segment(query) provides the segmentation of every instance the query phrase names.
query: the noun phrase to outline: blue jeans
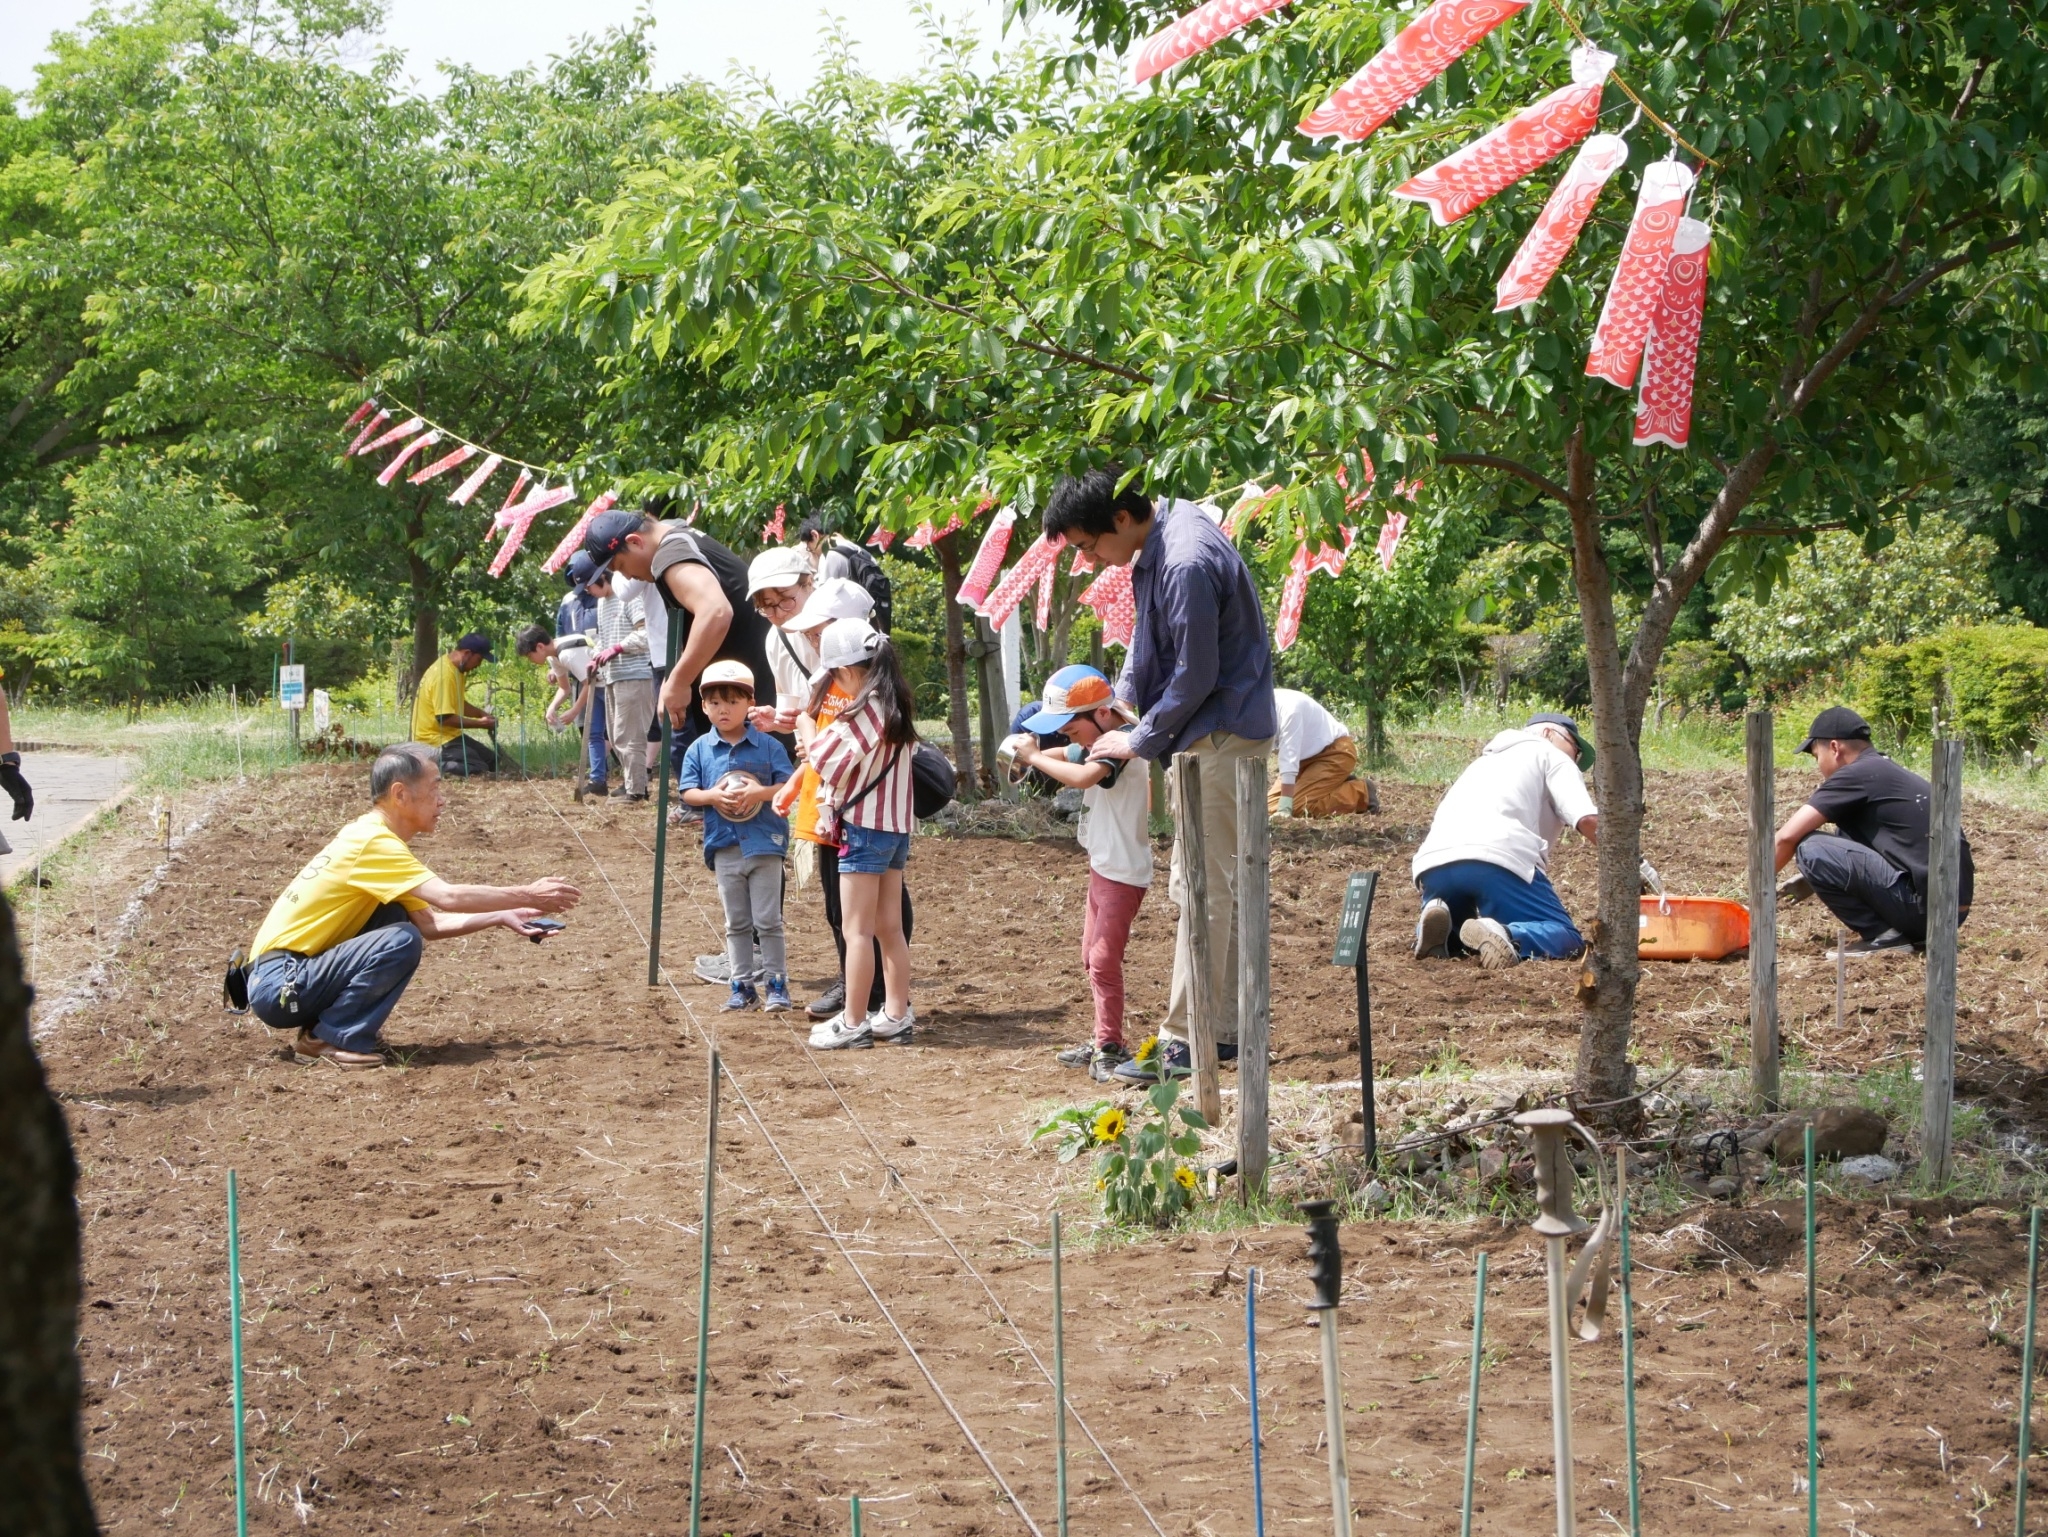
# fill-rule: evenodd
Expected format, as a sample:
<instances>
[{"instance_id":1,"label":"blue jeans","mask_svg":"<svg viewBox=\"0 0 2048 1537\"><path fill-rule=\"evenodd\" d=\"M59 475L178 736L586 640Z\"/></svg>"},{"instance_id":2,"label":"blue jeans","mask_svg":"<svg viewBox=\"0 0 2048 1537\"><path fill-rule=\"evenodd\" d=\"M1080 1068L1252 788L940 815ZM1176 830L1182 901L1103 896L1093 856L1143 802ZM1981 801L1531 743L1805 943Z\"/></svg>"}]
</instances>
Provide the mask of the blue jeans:
<instances>
[{"instance_id":1,"label":"blue jeans","mask_svg":"<svg viewBox=\"0 0 2048 1537\"><path fill-rule=\"evenodd\" d=\"M593 687L590 692L588 736L588 782L602 787L608 783L608 767L605 702L603 689Z\"/></svg>"},{"instance_id":2,"label":"blue jeans","mask_svg":"<svg viewBox=\"0 0 2048 1537\"><path fill-rule=\"evenodd\" d=\"M375 911L363 932L317 955L305 956L286 951L268 951L256 961L248 981L251 1010L271 1028L309 1028L320 1039L342 1050L369 1053L378 1051L380 1030L419 966L425 940L401 904L387 902Z\"/></svg>"},{"instance_id":3,"label":"blue jeans","mask_svg":"<svg viewBox=\"0 0 2048 1537\"><path fill-rule=\"evenodd\" d=\"M838 857L839 874L879 874L893 870L900 871L906 868L910 839L910 834L874 831L848 822L840 830L843 841Z\"/></svg>"},{"instance_id":4,"label":"blue jeans","mask_svg":"<svg viewBox=\"0 0 2048 1537\"><path fill-rule=\"evenodd\" d=\"M1460 925L1476 916L1494 919L1504 925L1522 958L1576 958L1586 945L1545 874L1540 870L1526 883L1512 871L1486 861L1462 860L1432 869L1421 874L1418 883L1422 901L1441 900L1449 907L1453 921L1449 947L1451 955L1468 953L1457 938Z\"/></svg>"}]
</instances>

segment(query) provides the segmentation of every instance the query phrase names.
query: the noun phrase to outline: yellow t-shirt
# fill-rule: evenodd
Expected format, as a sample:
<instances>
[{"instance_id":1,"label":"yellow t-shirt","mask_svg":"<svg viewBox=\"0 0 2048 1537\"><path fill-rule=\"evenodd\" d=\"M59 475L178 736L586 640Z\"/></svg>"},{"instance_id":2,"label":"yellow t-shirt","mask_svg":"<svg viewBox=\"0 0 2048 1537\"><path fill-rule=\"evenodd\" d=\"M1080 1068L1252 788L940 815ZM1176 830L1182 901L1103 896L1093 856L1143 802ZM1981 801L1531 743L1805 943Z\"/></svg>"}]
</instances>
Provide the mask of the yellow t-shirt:
<instances>
[{"instance_id":1,"label":"yellow t-shirt","mask_svg":"<svg viewBox=\"0 0 2048 1537\"><path fill-rule=\"evenodd\" d=\"M344 827L280 895L259 929L249 951L252 960L273 949L315 956L361 933L377 906L396 900L410 912L430 905L420 898L406 895L434 876L387 825L381 812L374 810Z\"/></svg>"},{"instance_id":2,"label":"yellow t-shirt","mask_svg":"<svg viewBox=\"0 0 2048 1537\"><path fill-rule=\"evenodd\" d=\"M443 724L437 717L446 714L460 721L466 709L466 691L464 677L444 654L428 668L419 681L412 716L412 735L415 740L436 747L446 744L460 734L459 727Z\"/></svg>"}]
</instances>

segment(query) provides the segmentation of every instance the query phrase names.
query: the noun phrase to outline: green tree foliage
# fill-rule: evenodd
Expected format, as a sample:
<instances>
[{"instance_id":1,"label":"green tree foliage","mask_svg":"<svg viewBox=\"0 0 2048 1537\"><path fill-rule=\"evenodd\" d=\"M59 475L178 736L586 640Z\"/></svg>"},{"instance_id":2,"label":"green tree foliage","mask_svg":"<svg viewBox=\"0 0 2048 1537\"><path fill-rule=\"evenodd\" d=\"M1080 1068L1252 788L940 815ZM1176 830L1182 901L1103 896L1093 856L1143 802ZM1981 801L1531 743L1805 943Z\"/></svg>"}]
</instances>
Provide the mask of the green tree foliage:
<instances>
[{"instance_id":1,"label":"green tree foliage","mask_svg":"<svg viewBox=\"0 0 2048 1537\"><path fill-rule=\"evenodd\" d=\"M1975 394L1952 420L1943 441L1943 457L1954 473L1953 490L1932 498L1996 544L1997 552L1989 576L2001 602L2037 625L2048 625L2048 401L2004 389L1986 389Z\"/></svg>"},{"instance_id":2,"label":"green tree foliage","mask_svg":"<svg viewBox=\"0 0 2048 1537\"><path fill-rule=\"evenodd\" d=\"M59 605L54 627L33 642L44 663L102 697L132 700L210 684L233 671L237 599L264 574L255 558L261 532L247 505L208 482L138 449L105 454L68 478L72 515L57 544L32 567L33 578Z\"/></svg>"},{"instance_id":3,"label":"green tree foliage","mask_svg":"<svg viewBox=\"0 0 2048 1537\"><path fill-rule=\"evenodd\" d=\"M2048 630L2007 624L1948 630L1898 646L1873 648L1859 668L1858 700L1868 718L1900 740L1927 739L1938 714L1945 735L1952 731L1991 751L2012 752L2039 745L2048 735Z\"/></svg>"},{"instance_id":4,"label":"green tree foliage","mask_svg":"<svg viewBox=\"0 0 2048 1537\"><path fill-rule=\"evenodd\" d=\"M1569 557L1585 633L1602 802L1600 942L1589 959L1579 1085L1596 1102L1624 1095L1635 982L1635 887L1643 792L1638 735L1662 652L1689 597L1717 561L1735 578L1773 578L1816 524L1880 528L1898 491L1938 474L1926 427L1975 374L2040 384L2037 288L2048 76L2042 6L1940 3L1878 17L1844 0L1781 7L1624 3L1581 21L1712 166L1699 203L1717 227L1691 454L1631 449L1632 398L1581 373L1587 343L1624 230L1627 196L1611 194L1545 299L1522 314L1493 314L1494 280L1555 178L1536 176L1447 231L1385 194L1401 179L1561 83L1572 38L1553 7L1522 12L1363 147L1306 143L1292 124L1379 47L1400 18L1390 5L1304 5L1223 44L1139 96L1085 85L1046 104L1044 61L1020 60L988 82L930 80L946 123L996 121L1002 133L960 140L907 199L728 158L665 165L634 181L597 236L544 269L527 291L537 310L577 329L627 375L666 365L755 398L719 425L695 469L804 484L860 468L862 500L894 517L980 488L1034 506L1055 473L1111 458L1139 465L1145 487L1196 495L1255 476L1284 485L1276 515L1304 538L1332 539L1369 452L1386 495L1397 466L1458 470L1472 508L1523 521ZM1097 42L1120 50L1179 11L1167 0L1050 0ZM1641 559L1641 621L1623 644L1616 581ZM823 356L834 376L797 392L777 384ZM1666 144L1639 132L1625 189Z\"/></svg>"},{"instance_id":5,"label":"green tree foliage","mask_svg":"<svg viewBox=\"0 0 2048 1537\"><path fill-rule=\"evenodd\" d=\"M1743 588L1723 600L1715 639L1745 663L1755 679L1768 688L1782 689L1839 668L1873 646L1896 645L1955 626L1977 624L1998 614L2000 606L1990 573L1997 551L1992 541L1943 516L1931 515L1872 556L1860 537L1841 531L1824 532L1794 559L1764 599Z\"/></svg>"}]
</instances>

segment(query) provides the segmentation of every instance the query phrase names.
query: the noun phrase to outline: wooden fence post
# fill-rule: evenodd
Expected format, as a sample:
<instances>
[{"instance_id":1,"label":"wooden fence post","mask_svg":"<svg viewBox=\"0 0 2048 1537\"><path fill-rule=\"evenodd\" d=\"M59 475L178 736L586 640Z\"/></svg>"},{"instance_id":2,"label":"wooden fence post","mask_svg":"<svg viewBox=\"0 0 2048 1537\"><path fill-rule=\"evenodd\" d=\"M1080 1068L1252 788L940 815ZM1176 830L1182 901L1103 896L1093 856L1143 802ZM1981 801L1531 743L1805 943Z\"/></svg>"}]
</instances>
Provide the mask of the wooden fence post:
<instances>
[{"instance_id":1,"label":"wooden fence post","mask_svg":"<svg viewBox=\"0 0 2048 1537\"><path fill-rule=\"evenodd\" d=\"M1201 814L1201 762L1194 754L1183 752L1174 757L1176 831L1187 901L1183 914L1189 941L1188 1041L1198 1109L1212 1126L1222 1119L1215 1044L1215 1022L1218 1005L1212 980L1208 924L1208 896L1206 876L1206 832Z\"/></svg>"},{"instance_id":2,"label":"wooden fence post","mask_svg":"<svg viewBox=\"0 0 2048 1537\"><path fill-rule=\"evenodd\" d=\"M1749 952L1750 1012L1753 1099L1763 1111L1780 1107L1780 1040L1778 1011L1775 840L1775 759L1772 711L1762 710L1747 714L1745 737L1748 801L1750 947Z\"/></svg>"},{"instance_id":3,"label":"wooden fence post","mask_svg":"<svg viewBox=\"0 0 2048 1537\"><path fill-rule=\"evenodd\" d=\"M1238 1048L1238 1166L1241 1198L1248 1203L1264 1191L1269 1159L1270 917L1270 838L1267 765L1264 756L1239 760L1237 767L1238 856L1237 917L1240 962L1237 980Z\"/></svg>"},{"instance_id":4,"label":"wooden fence post","mask_svg":"<svg viewBox=\"0 0 2048 1537\"><path fill-rule=\"evenodd\" d=\"M1923 1170L1930 1186L1940 1187L1949 1177L1952 1142L1961 819L1960 806L1964 743L1957 738L1933 743L1929 867L1926 918L1925 1046L1923 1064Z\"/></svg>"}]
</instances>

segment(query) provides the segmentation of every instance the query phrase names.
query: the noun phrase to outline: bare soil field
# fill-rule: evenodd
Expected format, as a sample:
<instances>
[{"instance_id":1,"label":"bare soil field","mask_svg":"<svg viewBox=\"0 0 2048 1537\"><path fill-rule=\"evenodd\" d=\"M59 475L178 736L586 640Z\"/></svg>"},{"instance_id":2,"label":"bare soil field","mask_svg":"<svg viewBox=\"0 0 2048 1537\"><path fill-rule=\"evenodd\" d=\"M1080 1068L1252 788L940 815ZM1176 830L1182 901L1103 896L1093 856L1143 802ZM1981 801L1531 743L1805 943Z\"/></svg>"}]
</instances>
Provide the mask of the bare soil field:
<instances>
[{"instance_id":1,"label":"bare soil field","mask_svg":"<svg viewBox=\"0 0 2048 1537\"><path fill-rule=\"evenodd\" d=\"M87 1462L107 1531L222 1531L232 1519L224 1174L240 1173L253 1531L683 1531L689 1501L707 1035L725 1049L704 1481L707 1532L843 1533L853 1493L872 1528L956 1536L1054 1530L1048 1212L1065 1211L1075 1532L1251 1533L1244 1337L1246 1271L1257 1266L1267 1519L1272 1531L1328 1527L1322 1398L1301 1228L1247 1227L1129 1240L1096 1227L1085 1163L1061 1166L1028 1133L1050 1108L1097 1097L1050 1053L1085 1034L1089 1003L1077 953L1086 864L1069 840L918 839L912 857L919 1034L913 1047L812 1057L796 1020L716 1013L723 993L688 980L689 956L716 947L716 895L690 836L671 846L664 952L680 990L645 986L651 814L571 806L559 785L461 785L422 857L447 879L498 882L561 873L586 890L567 932L538 949L499 932L434 946L388 1033L403 1065L363 1075L294 1065L278 1036L218 1008L220 966L290 876L363 801L361 768L319 768L191 799L169 856L131 806L93 869L45 896L36 918L47 1068L67 1107L83 1171ZM1826 1205L1820 1252L1824 1524L1855 1535L1963 1531L2011 1523L2024 1215L1883 1195ZM1361 1533L1456 1530L1474 1253L1491 1253L1476 1530L1519 1534L1548 1527L1552 1492L1541 1250L1519 1226L1374 1221L1346 1225L1345 1399ZM1760 1204L1690 1211L1638 1237L1638 1378L1646 1530L1789 1534L1805 1527L1803 1294L1796 1209ZM1452 1047L1469 1066L1568 1067L1577 1038L1572 966L1526 965L1503 975L1407 958L1416 902L1405 873L1435 792L1392 784L1381 817L1282 832L1273 866L1275 1080L1327 1082L1355 1076L1351 976L1326 964L1343 880L1353 868L1386 872L1370 941L1383 1071L1411 1075ZM1979 899L1961 944L1962 1088L2022 1139L2043 1133L2048 822L1972 802ZM1921 964L1896 957L1862 963L1838 1031L1823 920L1811 906L1785 913L1782 1014L1803 1061L1849 1072L1917 1050ZM1741 964L1650 966L1639 1019L1645 1064L1725 1065L1743 1056L1747 977ZM1648 850L1673 890L1741 894L1740 775L1654 776ZM1581 1524L1625 1523L1621 1356L1615 1335L1573 1349ZM1138 919L1129 980L1140 1031L1163 1009L1172 920L1160 882ZM802 997L824 985L832 955L815 894L790 892L792 969ZM1572 840L1554 874L1575 913L1591 908L1592 851ZM159 863L157 881L124 926L121 905Z\"/></svg>"}]
</instances>

